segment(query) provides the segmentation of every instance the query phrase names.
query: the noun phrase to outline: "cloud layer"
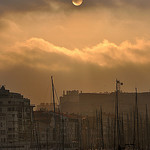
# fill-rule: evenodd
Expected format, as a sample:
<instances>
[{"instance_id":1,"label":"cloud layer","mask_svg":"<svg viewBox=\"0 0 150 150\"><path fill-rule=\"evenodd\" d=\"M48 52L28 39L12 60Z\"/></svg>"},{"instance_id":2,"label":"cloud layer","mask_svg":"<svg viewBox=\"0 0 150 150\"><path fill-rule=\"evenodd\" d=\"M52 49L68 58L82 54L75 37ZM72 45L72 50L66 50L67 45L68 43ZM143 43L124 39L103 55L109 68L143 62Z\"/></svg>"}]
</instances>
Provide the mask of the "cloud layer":
<instances>
[{"instance_id":1,"label":"cloud layer","mask_svg":"<svg viewBox=\"0 0 150 150\"><path fill-rule=\"evenodd\" d=\"M119 45L110 42L106 40L90 48L80 49L75 49L71 50L63 47L56 46L45 40L40 38L32 38L24 42L15 44L14 46L10 47L10 50L7 50L1 51L1 65L0 63L1 68L7 64L7 63L11 65L17 65L18 63L22 63L22 64L34 67L38 67L40 69L45 69L64 70L62 69L67 70L71 69L70 62L90 63L93 64L97 65L101 67L114 67L118 65L120 66L128 64L149 64L150 62L150 41L140 39L133 43L126 41L123 42Z\"/></svg>"}]
</instances>

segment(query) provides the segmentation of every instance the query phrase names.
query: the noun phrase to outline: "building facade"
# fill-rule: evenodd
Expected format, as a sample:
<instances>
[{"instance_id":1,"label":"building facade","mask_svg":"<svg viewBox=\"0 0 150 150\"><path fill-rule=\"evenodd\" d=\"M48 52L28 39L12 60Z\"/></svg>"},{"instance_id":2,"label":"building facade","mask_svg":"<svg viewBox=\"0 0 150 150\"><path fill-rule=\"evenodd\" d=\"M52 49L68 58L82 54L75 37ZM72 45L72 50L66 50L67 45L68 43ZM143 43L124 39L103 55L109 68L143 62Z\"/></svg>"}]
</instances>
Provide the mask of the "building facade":
<instances>
[{"instance_id":1,"label":"building facade","mask_svg":"<svg viewBox=\"0 0 150 150\"><path fill-rule=\"evenodd\" d=\"M36 138L36 142L35 146L36 148L38 144L42 150L52 149L53 150L78 150L79 148L79 120L77 116L75 116L67 114L55 113L51 111L35 111L34 114L35 122L36 128L35 126Z\"/></svg>"},{"instance_id":2,"label":"building facade","mask_svg":"<svg viewBox=\"0 0 150 150\"><path fill-rule=\"evenodd\" d=\"M23 143L23 145L27 145L32 141L33 123L33 107L35 106L30 105L30 100L26 98L24 98L21 94L17 93L13 93L8 90L7 91L3 85L0 89L0 147L6 148L17 147Z\"/></svg>"},{"instance_id":3,"label":"building facade","mask_svg":"<svg viewBox=\"0 0 150 150\"><path fill-rule=\"evenodd\" d=\"M97 110L101 107L103 108L103 112L110 113L114 113L115 109L116 92L108 93L85 93L73 90L74 91L69 91L63 92L63 96L60 97L60 108L62 112L67 113L76 113L86 115L91 115L95 114L96 109ZM134 109L133 108L135 104L135 93L131 93L119 92L118 97L119 107L119 111L120 113L124 112L125 113L130 111ZM145 104L150 105L150 92L145 92L137 94L139 111L144 111L145 113Z\"/></svg>"}]
</instances>

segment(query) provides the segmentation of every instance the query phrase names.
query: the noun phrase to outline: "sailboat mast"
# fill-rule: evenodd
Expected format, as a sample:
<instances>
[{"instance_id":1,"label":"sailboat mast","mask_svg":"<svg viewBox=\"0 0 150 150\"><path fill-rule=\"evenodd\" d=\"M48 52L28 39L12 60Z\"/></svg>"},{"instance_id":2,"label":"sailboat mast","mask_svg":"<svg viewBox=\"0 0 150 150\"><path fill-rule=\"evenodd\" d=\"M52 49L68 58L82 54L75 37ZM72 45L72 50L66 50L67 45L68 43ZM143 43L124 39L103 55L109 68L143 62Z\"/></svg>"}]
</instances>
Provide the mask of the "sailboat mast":
<instances>
[{"instance_id":1,"label":"sailboat mast","mask_svg":"<svg viewBox=\"0 0 150 150\"><path fill-rule=\"evenodd\" d=\"M137 123L136 121L137 125L136 123L137 129L137 146L139 149L139 120L138 107L138 103L137 92L137 88L135 88L135 95L136 93L135 100L136 105L135 103L136 107L135 110L136 108L136 117Z\"/></svg>"},{"instance_id":2,"label":"sailboat mast","mask_svg":"<svg viewBox=\"0 0 150 150\"><path fill-rule=\"evenodd\" d=\"M55 100L54 89L53 76L51 76L52 87L52 91L53 101L53 105L54 109L53 107L54 110L54 114L55 112Z\"/></svg>"}]
</instances>

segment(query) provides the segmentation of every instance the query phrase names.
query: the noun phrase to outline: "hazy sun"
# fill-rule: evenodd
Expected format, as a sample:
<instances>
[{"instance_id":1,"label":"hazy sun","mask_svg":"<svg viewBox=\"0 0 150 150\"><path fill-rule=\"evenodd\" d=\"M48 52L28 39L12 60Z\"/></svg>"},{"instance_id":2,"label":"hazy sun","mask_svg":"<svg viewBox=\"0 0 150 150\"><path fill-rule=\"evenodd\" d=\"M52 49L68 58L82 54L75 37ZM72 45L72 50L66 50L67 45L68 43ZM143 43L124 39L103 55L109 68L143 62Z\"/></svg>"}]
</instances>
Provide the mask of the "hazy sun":
<instances>
[{"instance_id":1,"label":"hazy sun","mask_svg":"<svg viewBox=\"0 0 150 150\"><path fill-rule=\"evenodd\" d=\"M76 6L80 6L83 2L83 0L72 0L72 3Z\"/></svg>"}]
</instances>

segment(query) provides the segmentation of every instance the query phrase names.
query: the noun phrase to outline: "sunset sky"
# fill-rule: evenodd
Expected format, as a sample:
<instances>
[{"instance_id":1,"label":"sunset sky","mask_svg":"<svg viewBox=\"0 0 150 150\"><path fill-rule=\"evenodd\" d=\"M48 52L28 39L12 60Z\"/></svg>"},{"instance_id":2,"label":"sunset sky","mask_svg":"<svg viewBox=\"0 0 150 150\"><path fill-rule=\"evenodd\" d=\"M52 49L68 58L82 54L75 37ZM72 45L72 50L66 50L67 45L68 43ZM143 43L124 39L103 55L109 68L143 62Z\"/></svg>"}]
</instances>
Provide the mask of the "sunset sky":
<instances>
[{"instance_id":1,"label":"sunset sky","mask_svg":"<svg viewBox=\"0 0 150 150\"><path fill-rule=\"evenodd\" d=\"M106 91L110 92L115 90L115 79L117 78L124 82L123 91L133 91L136 86L140 92L150 90L150 16L150 0L84 0L81 6L77 7L73 5L71 0L0 0L0 84L14 92L18 92L31 99L31 103L50 102L51 93L51 83L50 76L53 75L56 88L59 96L61 95L63 90L69 90L78 89L84 92L102 92Z\"/></svg>"}]
</instances>

